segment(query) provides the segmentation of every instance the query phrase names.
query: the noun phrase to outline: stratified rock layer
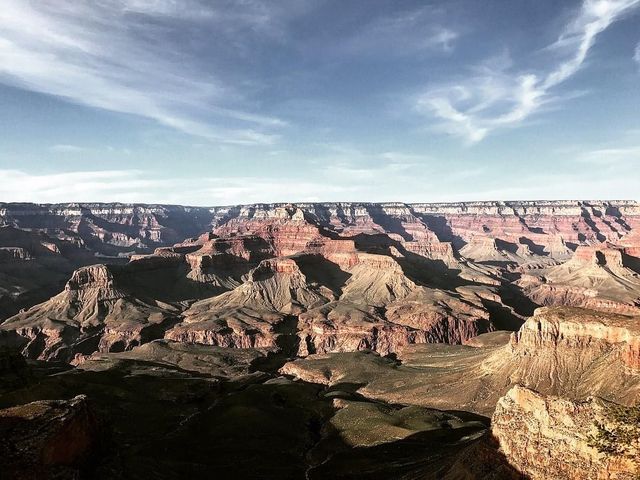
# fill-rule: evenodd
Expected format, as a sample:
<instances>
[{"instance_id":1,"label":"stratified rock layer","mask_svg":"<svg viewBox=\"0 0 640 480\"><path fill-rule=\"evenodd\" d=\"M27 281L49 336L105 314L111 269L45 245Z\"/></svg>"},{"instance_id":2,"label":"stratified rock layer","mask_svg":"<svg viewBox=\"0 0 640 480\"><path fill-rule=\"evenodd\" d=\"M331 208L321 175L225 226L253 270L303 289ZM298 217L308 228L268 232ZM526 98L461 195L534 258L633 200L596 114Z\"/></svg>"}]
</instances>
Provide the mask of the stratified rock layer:
<instances>
[{"instance_id":1,"label":"stratified rock layer","mask_svg":"<svg viewBox=\"0 0 640 480\"><path fill-rule=\"evenodd\" d=\"M422 344L407 345L399 350L395 360L363 352L313 355L284 364L281 372L310 382L331 385L345 383L358 385L358 392L370 398L442 409L461 409L487 415L492 413L499 398L515 385L522 385L542 393L580 400L595 395L625 405L633 405L640 400L640 371L637 367L637 348L640 334L638 318L566 307L539 308L518 332L506 337L503 332L490 333L472 340L470 344L479 346Z\"/></svg>"}]
</instances>

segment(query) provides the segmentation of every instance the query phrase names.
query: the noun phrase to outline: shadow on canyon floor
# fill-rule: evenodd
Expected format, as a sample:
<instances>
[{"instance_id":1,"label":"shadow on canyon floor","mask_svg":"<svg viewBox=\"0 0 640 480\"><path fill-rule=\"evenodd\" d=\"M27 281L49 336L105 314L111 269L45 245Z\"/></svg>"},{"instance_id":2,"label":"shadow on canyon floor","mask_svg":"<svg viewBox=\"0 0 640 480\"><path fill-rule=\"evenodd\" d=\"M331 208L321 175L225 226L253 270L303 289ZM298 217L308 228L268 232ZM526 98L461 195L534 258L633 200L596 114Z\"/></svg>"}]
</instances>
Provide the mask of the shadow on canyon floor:
<instances>
[{"instance_id":1,"label":"shadow on canyon floor","mask_svg":"<svg viewBox=\"0 0 640 480\"><path fill-rule=\"evenodd\" d=\"M477 478L511 479L520 478L505 464L499 463L496 448L488 442L488 419L464 412L441 412L410 407L438 419L425 430L394 440L393 435L399 423L394 416L407 407L369 401L353 393L357 385L341 385L328 389L323 386L289 379L258 371L230 379L214 378L155 362L123 361L97 371L75 369L62 372L53 365L48 373L46 364L38 363L39 369L22 388L0 394L0 408L45 399L68 399L80 394L86 395L98 421L100 434L95 452L80 468L80 478L103 479L176 479L180 478L291 479L434 479ZM378 444L354 444L351 438L363 428L367 432L380 432L387 440ZM348 420L347 427L333 425L337 413ZM476 476L458 477L459 470ZM376 416L363 413L372 410Z\"/></svg>"}]
</instances>

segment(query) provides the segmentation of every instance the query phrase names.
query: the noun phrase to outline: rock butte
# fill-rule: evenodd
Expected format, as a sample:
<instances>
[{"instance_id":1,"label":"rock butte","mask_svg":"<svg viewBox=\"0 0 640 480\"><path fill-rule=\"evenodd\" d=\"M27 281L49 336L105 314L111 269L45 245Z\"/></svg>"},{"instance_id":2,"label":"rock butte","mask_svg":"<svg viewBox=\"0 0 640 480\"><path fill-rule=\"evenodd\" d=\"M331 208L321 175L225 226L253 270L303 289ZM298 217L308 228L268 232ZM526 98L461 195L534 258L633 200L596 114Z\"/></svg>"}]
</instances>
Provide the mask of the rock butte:
<instances>
[{"instance_id":1,"label":"rock butte","mask_svg":"<svg viewBox=\"0 0 640 480\"><path fill-rule=\"evenodd\" d=\"M210 208L136 204L0 204L0 387L0 407L87 394L98 418L114 416L114 445L85 447L109 452L90 473L96 478L112 478L112 472L129 472L131 478L175 478L186 464L196 479L214 472L244 478L515 478L629 478L635 466L613 455L602 455L584 443L590 433L585 419L599 415L600 404L633 405L640 401L640 204L629 201L559 201L555 202L471 202L450 204L354 203L263 204ZM11 468L45 468L39 462L16 460ZM84 471L83 454L73 458L69 472ZM369 476L351 477L349 473L368 464ZM550 455L539 455L556 444L562 445ZM133 446L129 454L119 450L119 444ZM155 435L161 443L141 441Z\"/></svg>"}]
</instances>

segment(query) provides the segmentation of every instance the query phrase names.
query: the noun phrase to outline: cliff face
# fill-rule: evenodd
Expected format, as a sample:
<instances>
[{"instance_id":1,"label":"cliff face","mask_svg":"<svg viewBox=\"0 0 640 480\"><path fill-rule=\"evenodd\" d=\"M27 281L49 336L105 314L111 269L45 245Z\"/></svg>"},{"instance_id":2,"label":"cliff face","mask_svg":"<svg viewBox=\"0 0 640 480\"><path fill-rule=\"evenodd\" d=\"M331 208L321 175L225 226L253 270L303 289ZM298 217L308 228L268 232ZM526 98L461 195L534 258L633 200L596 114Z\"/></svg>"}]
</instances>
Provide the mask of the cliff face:
<instances>
[{"instance_id":1,"label":"cliff face","mask_svg":"<svg viewBox=\"0 0 640 480\"><path fill-rule=\"evenodd\" d=\"M188 237L198 234L208 229L214 217L213 209L176 206L110 203L106 204L91 203L85 204L74 203L62 204L0 204L0 223L22 229L41 231L55 237L67 237L101 255L116 256L121 253L142 252L150 253L155 247L177 243Z\"/></svg>"},{"instance_id":2,"label":"cliff face","mask_svg":"<svg viewBox=\"0 0 640 480\"><path fill-rule=\"evenodd\" d=\"M57 400L39 401L0 410L0 430L2 434L0 441L0 471L9 478L23 479L40 478L78 478L90 459L90 454L97 449L99 441L98 429L94 414L90 408L86 396L78 396L66 401Z\"/></svg>"},{"instance_id":3,"label":"cliff face","mask_svg":"<svg viewBox=\"0 0 640 480\"><path fill-rule=\"evenodd\" d=\"M557 397L543 395L522 387L516 386L500 399L492 418L492 432L499 442L501 450L512 465L531 480L628 480L636 479L640 471L640 466L637 461L640 445L636 440L625 454L602 453L593 445L597 430L595 424L604 424L613 429L616 422L607 416L607 409L611 407L601 400L594 398L576 402Z\"/></svg>"},{"instance_id":4,"label":"cliff face","mask_svg":"<svg viewBox=\"0 0 640 480\"><path fill-rule=\"evenodd\" d=\"M289 212L298 210L296 220L306 218L328 230L352 236L362 233L392 233L407 241L436 239L442 242L454 242L458 248L478 236L497 238L508 243L549 249L561 239L567 245L609 242L616 243L627 236L640 225L640 204L630 201L578 201L524 202L479 202L420 204L388 203L384 204L340 203L261 204L229 207L193 207L115 203L107 204L0 204L0 222L19 228L73 234L96 250L106 254L122 251L150 251L153 247L175 243L217 227L239 232L247 222L269 222L291 216Z\"/></svg>"},{"instance_id":5,"label":"cliff face","mask_svg":"<svg viewBox=\"0 0 640 480\"><path fill-rule=\"evenodd\" d=\"M556 350L570 352L580 352L595 359L606 353L618 357L625 366L636 371L640 370L640 324L636 318L574 309L540 309L535 316L527 320L518 332L511 336L511 344L514 352L521 356L532 356L543 350Z\"/></svg>"}]
</instances>

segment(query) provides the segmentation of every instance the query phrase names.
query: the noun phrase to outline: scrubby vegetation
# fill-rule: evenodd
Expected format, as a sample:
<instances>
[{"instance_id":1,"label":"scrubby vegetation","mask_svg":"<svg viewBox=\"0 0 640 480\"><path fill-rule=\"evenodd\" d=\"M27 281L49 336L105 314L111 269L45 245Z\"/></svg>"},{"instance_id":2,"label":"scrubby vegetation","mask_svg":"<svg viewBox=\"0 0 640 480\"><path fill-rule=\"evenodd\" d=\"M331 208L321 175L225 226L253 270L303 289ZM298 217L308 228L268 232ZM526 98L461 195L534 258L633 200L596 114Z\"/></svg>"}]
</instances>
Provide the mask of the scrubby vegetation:
<instances>
[{"instance_id":1,"label":"scrubby vegetation","mask_svg":"<svg viewBox=\"0 0 640 480\"><path fill-rule=\"evenodd\" d=\"M638 468L638 479L640 476L640 404L633 406L626 406L614 404L610 404L605 407L605 422L600 422L596 421L594 424L597 430L595 434L589 437L589 444L603 454L619 456L625 456L633 459Z\"/></svg>"}]
</instances>

